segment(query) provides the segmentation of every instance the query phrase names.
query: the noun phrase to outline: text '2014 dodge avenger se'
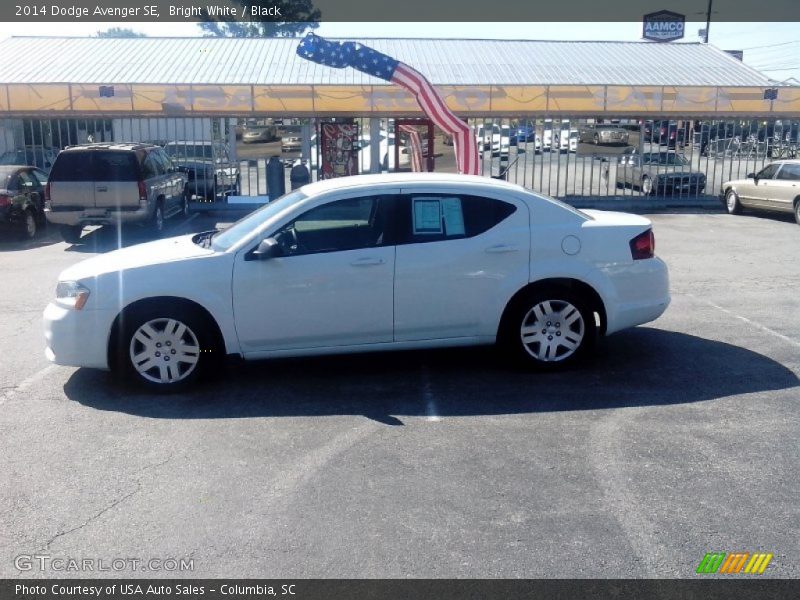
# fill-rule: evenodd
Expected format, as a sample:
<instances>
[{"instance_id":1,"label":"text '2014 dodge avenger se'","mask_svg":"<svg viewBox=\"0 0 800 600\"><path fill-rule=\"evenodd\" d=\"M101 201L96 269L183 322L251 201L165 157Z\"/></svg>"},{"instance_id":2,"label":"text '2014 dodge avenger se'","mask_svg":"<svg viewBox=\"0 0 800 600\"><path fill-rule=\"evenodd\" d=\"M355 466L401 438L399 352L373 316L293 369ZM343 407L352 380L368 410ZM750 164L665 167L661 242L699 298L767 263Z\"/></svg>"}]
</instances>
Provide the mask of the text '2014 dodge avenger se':
<instances>
[{"instance_id":1,"label":"text '2014 dodge avenger se'","mask_svg":"<svg viewBox=\"0 0 800 600\"><path fill-rule=\"evenodd\" d=\"M601 211L582 211L508 183L482 177L425 173L368 175L316 182L289 193L225 229L156 241L110 252L73 265L60 275L55 299L43 312L48 358L56 364L116 370L158 390L181 389L215 366L215 359L229 354L249 359L334 353L500 343L522 362L544 369L568 365L589 351L597 333L607 334L657 319L670 302L667 267L655 254L651 223L641 216Z\"/></svg>"}]
</instances>

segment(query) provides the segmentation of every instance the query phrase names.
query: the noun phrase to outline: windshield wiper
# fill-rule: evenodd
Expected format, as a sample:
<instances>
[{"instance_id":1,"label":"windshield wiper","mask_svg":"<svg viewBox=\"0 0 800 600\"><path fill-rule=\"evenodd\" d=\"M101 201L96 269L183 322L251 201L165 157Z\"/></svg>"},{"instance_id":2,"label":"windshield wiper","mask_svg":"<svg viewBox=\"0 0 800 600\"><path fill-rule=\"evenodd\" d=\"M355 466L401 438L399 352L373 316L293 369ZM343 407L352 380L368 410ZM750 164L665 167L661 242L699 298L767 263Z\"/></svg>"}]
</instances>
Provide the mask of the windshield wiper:
<instances>
[{"instance_id":1,"label":"windshield wiper","mask_svg":"<svg viewBox=\"0 0 800 600\"><path fill-rule=\"evenodd\" d=\"M192 239L193 242L200 245L205 248L209 248L211 244L211 241L214 235L219 232L219 229L214 229L206 231L196 234Z\"/></svg>"}]
</instances>

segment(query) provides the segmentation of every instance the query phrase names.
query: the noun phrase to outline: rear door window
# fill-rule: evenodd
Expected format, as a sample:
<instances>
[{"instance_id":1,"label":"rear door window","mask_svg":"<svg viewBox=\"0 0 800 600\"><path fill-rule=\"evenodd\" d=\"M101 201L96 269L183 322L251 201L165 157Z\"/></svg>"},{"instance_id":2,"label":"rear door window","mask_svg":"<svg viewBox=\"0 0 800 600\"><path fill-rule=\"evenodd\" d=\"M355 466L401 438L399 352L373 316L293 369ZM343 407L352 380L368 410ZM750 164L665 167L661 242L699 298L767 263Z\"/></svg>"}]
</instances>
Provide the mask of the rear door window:
<instances>
[{"instance_id":1,"label":"rear door window","mask_svg":"<svg viewBox=\"0 0 800 600\"><path fill-rule=\"evenodd\" d=\"M778 174L777 179L784 180L796 181L800 181L800 165L797 164L785 163L781 169Z\"/></svg>"},{"instance_id":2,"label":"rear door window","mask_svg":"<svg viewBox=\"0 0 800 600\"><path fill-rule=\"evenodd\" d=\"M93 164L94 180L107 182L124 181L138 181L138 170L135 156L132 152L116 151L95 151L93 154Z\"/></svg>"}]
</instances>

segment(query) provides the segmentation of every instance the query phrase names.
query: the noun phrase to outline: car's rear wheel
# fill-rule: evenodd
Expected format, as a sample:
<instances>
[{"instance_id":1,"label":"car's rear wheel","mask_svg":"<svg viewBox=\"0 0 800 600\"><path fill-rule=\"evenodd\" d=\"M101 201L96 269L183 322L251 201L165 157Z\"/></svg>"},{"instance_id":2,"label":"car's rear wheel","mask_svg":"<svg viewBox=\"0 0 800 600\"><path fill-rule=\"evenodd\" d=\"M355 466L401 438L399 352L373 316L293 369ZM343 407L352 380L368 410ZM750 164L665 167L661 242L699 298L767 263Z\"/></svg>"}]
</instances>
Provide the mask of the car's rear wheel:
<instances>
[{"instance_id":1,"label":"car's rear wheel","mask_svg":"<svg viewBox=\"0 0 800 600\"><path fill-rule=\"evenodd\" d=\"M593 138L593 142L595 145L599 145L600 143L600 139L598 134L595 134Z\"/></svg>"},{"instance_id":2,"label":"car's rear wheel","mask_svg":"<svg viewBox=\"0 0 800 600\"><path fill-rule=\"evenodd\" d=\"M184 189L181 200L181 215L185 218L189 216L190 210L189 206L190 200L190 195L188 185Z\"/></svg>"},{"instance_id":3,"label":"car's rear wheel","mask_svg":"<svg viewBox=\"0 0 800 600\"><path fill-rule=\"evenodd\" d=\"M153 215L151 221L151 229L155 236L160 237L164 230L164 214L163 203L160 199L156 204Z\"/></svg>"},{"instance_id":4,"label":"car's rear wheel","mask_svg":"<svg viewBox=\"0 0 800 600\"><path fill-rule=\"evenodd\" d=\"M503 342L516 359L526 365L538 369L553 370L565 367L581 359L593 345L596 337L596 328L593 311L582 297L566 289L554 289L550 291L543 290L530 294L512 306L504 325Z\"/></svg>"},{"instance_id":5,"label":"car's rear wheel","mask_svg":"<svg viewBox=\"0 0 800 600\"><path fill-rule=\"evenodd\" d=\"M726 209L729 214L737 214L741 213L741 204L738 197L737 193L733 189L729 189L726 194Z\"/></svg>"},{"instance_id":6,"label":"car's rear wheel","mask_svg":"<svg viewBox=\"0 0 800 600\"><path fill-rule=\"evenodd\" d=\"M800 225L800 198L799 198L795 200L794 205L794 213L795 219L798 225Z\"/></svg>"},{"instance_id":7,"label":"car's rear wheel","mask_svg":"<svg viewBox=\"0 0 800 600\"><path fill-rule=\"evenodd\" d=\"M25 240L30 240L34 239L38 231L38 225L36 215L31 209L26 209L23 215L22 225L20 233L21 237Z\"/></svg>"},{"instance_id":8,"label":"car's rear wheel","mask_svg":"<svg viewBox=\"0 0 800 600\"><path fill-rule=\"evenodd\" d=\"M209 366L216 354L212 329L199 311L178 307L166 306L135 310L123 320L123 329L118 347L117 364L128 378L136 383L155 390L167 392L178 391L192 385Z\"/></svg>"},{"instance_id":9,"label":"car's rear wheel","mask_svg":"<svg viewBox=\"0 0 800 600\"><path fill-rule=\"evenodd\" d=\"M65 242L72 244L79 243L82 235L83 226L79 225L61 225L59 228L60 233Z\"/></svg>"}]
</instances>

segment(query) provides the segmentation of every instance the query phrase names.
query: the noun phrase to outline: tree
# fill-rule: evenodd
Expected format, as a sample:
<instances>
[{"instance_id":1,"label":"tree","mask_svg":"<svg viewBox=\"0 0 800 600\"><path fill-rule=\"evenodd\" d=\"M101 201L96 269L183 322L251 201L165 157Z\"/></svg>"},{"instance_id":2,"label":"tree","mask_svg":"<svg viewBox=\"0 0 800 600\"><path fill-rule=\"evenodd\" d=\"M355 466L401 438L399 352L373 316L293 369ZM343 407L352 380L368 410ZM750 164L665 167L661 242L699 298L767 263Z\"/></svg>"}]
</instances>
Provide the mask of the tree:
<instances>
[{"instance_id":1,"label":"tree","mask_svg":"<svg viewBox=\"0 0 800 600\"><path fill-rule=\"evenodd\" d=\"M97 37L102 38L138 38L147 37L146 34L138 32L128 28L113 27L103 31L98 31Z\"/></svg>"},{"instance_id":2,"label":"tree","mask_svg":"<svg viewBox=\"0 0 800 600\"><path fill-rule=\"evenodd\" d=\"M311 0L231 0L235 3L241 5L238 16L218 16L214 17L206 16L200 26L206 37L291 37L300 36L308 30L316 28L321 17L321 12L314 7ZM271 7L278 7L281 21L268 21ZM264 9L263 17L257 16L259 7ZM243 10L249 10L247 14L242 15ZM258 21L259 17L266 20ZM243 19L254 19L249 21Z\"/></svg>"}]
</instances>

